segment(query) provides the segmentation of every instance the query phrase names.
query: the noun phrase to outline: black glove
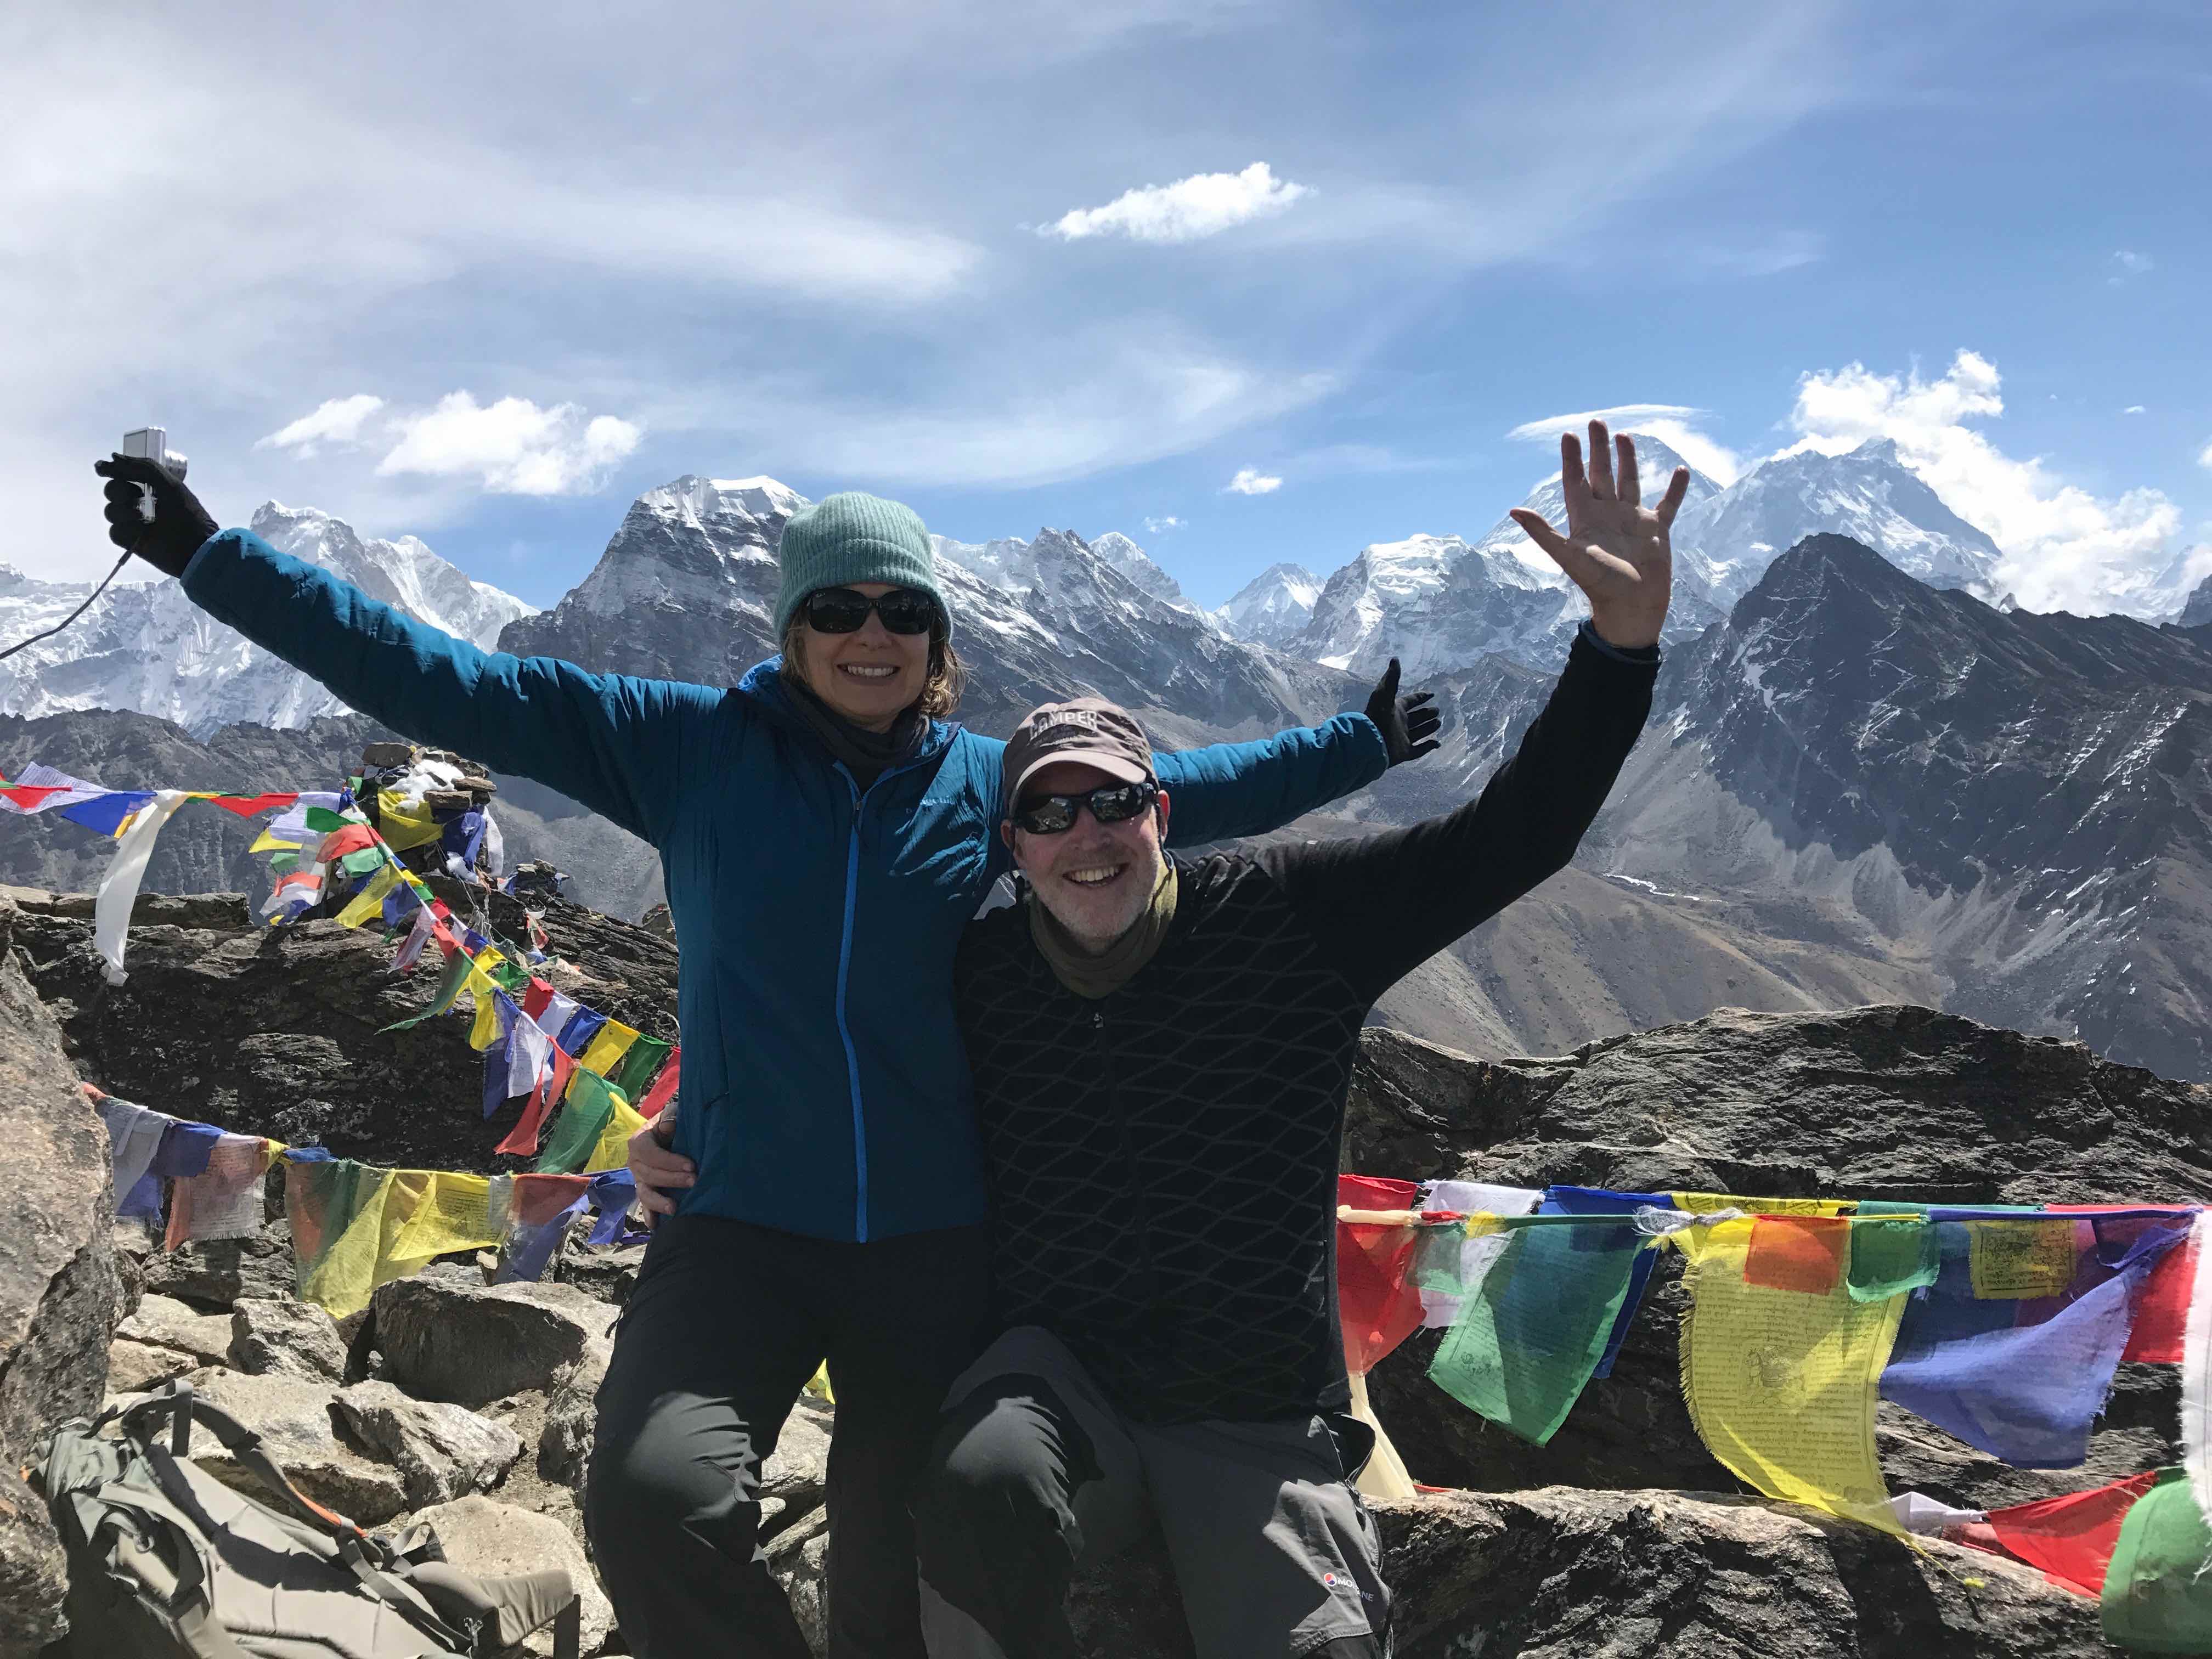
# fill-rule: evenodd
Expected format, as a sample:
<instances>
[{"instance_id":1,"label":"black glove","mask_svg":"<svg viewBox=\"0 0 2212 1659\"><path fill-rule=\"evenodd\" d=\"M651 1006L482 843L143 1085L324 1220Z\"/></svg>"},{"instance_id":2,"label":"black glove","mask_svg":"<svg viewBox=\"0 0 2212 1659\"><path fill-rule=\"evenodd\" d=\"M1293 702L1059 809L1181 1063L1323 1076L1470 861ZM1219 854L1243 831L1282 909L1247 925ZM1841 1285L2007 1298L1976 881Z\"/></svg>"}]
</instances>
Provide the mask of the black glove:
<instances>
[{"instance_id":1,"label":"black glove","mask_svg":"<svg viewBox=\"0 0 2212 1659\"><path fill-rule=\"evenodd\" d=\"M1436 736L1441 724L1441 714L1431 706L1434 694L1424 691L1402 698L1397 695L1401 675L1400 661L1394 657L1371 694L1364 712L1382 734L1386 748L1387 765L1394 766L1432 752L1440 746Z\"/></svg>"},{"instance_id":2,"label":"black glove","mask_svg":"<svg viewBox=\"0 0 2212 1659\"><path fill-rule=\"evenodd\" d=\"M171 575L180 577L193 555L219 528L191 491L152 459L115 454L107 461L95 463L95 473L109 480L105 488L109 539ZM143 515L141 483L152 489L155 515L150 523Z\"/></svg>"}]
</instances>

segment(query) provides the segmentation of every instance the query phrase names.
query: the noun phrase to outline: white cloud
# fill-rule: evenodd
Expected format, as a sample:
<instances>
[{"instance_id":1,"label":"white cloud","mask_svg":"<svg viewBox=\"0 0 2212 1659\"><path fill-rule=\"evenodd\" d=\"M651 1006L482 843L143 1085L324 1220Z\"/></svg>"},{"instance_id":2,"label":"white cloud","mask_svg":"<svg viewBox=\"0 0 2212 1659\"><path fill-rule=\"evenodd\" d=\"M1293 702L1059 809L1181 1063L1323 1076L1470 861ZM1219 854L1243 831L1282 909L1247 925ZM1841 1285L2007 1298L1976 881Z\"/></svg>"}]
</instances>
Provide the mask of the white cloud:
<instances>
[{"instance_id":1,"label":"white cloud","mask_svg":"<svg viewBox=\"0 0 2212 1659\"><path fill-rule=\"evenodd\" d=\"M2201 466L2212 469L2212 442L2208 442L2207 446L2197 456L2197 464Z\"/></svg>"},{"instance_id":2,"label":"white cloud","mask_svg":"<svg viewBox=\"0 0 2212 1659\"><path fill-rule=\"evenodd\" d=\"M2112 284L2118 285L2134 276L2144 274L2155 268L2154 261L2148 255L2124 249L2115 251L2112 256L2112 262L2117 268L2115 272L2108 280Z\"/></svg>"},{"instance_id":3,"label":"white cloud","mask_svg":"<svg viewBox=\"0 0 2212 1659\"><path fill-rule=\"evenodd\" d=\"M1247 466L1239 470L1231 482L1224 488L1225 492L1249 495L1269 494L1279 489L1283 482L1282 477L1263 475L1257 469Z\"/></svg>"},{"instance_id":4,"label":"white cloud","mask_svg":"<svg viewBox=\"0 0 2212 1659\"><path fill-rule=\"evenodd\" d=\"M1169 515L1159 517L1147 517L1143 521L1149 534L1158 535L1184 527L1184 521L1176 516Z\"/></svg>"},{"instance_id":5,"label":"white cloud","mask_svg":"<svg viewBox=\"0 0 2212 1659\"><path fill-rule=\"evenodd\" d=\"M1581 434L1591 420L1603 420L1614 433L1644 434L1664 442L1693 468L1723 486L1734 483L1742 470L1741 457L1697 429L1693 423L1705 416L1706 411L1688 406L1637 404L1545 417L1515 427L1505 436L1518 441L1553 440L1566 430Z\"/></svg>"},{"instance_id":6,"label":"white cloud","mask_svg":"<svg viewBox=\"0 0 2212 1659\"><path fill-rule=\"evenodd\" d=\"M642 428L630 422L604 414L585 422L580 408L567 403L542 409L529 399L508 396L484 407L464 389L447 394L428 412L394 418L398 441L375 469L378 476L476 477L489 493L533 495L586 494L600 485L608 469L637 448Z\"/></svg>"},{"instance_id":7,"label":"white cloud","mask_svg":"<svg viewBox=\"0 0 2212 1659\"><path fill-rule=\"evenodd\" d=\"M1308 186L1274 178L1267 163L1256 161L1239 173L1197 173L1170 185L1133 189L1102 207L1071 210L1038 233L1069 240L1120 234L1141 242L1180 243L1211 236L1249 221L1278 214L1310 192Z\"/></svg>"},{"instance_id":8,"label":"white cloud","mask_svg":"<svg viewBox=\"0 0 2212 1659\"><path fill-rule=\"evenodd\" d=\"M285 449L301 459L313 457L324 443L348 447L359 443L363 426L369 417L384 407L384 398L366 393L325 400L313 411L258 441L253 447Z\"/></svg>"},{"instance_id":9,"label":"white cloud","mask_svg":"<svg viewBox=\"0 0 2212 1659\"><path fill-rule=\"evenodd\" d=\"M2143 414L2147 411L2145 406L2141 404L2128 405L2122 412L2125 415L2132 416Z\"/></svg>"},{"instance_id":10,"label":"white cloud","mask_svg":"<svg viewBox=\"0 0 2212 1659\"><path fill-rule=\"evenodd\" d=\"M2155 611L2171 601L2160 579L2169 572L2168 546L2181 527L2179 510L2160 490L2140 488L2105 498L2057 478L2039 459L2014 459L1965 422L2002 416L2001 377L1993 362L1962 349L1941 378L1875 374L1859 363L1802 375L1789 423L1803 436L1783 453L1812 450L1836 455L1876 437L1894 440L1901 457L1954 511L1990 534L2007 556L1996 579L2029 611L2101 614L2117 610Z\"/></svg>"}]
</instances>

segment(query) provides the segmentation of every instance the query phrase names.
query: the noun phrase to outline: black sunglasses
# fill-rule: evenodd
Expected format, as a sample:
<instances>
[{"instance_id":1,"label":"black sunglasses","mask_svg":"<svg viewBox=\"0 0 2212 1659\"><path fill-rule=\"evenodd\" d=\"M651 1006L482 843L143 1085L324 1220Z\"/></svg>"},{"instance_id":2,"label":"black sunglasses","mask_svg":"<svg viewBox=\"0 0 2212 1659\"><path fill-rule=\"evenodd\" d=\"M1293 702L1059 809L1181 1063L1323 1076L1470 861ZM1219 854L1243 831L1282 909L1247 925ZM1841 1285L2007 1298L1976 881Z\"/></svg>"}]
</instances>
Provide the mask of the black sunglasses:
<instances>
[{"instance_id":1,"label":"black sunglasses","mask_svg":"<svg viewBox=\"0 0 2212 1659\"><path fill-rule=\"evenodd\" d=\"M805 599L802 608L807 625L818 633L843 635L857 631L865 625L871 611L879 617L885 629L893 635L911 635L929 632L938 625L940 611L936 599L925 591L897 587L873 599L849 587L837 586L814 591Z\"/></svg>"},{"instance_id":2,"label":"black sunglasses","mask_svg":"<svg viewBox=\"0 0 2212 1659\"><path fill-rule=\"evenodd\" d=\"M1139 782L1103 785L1084 794L1042 796L1018 807L1010 816L1017 828L1033 835L1058 835L1073 828L1080 807L1087 805L1094 818L1102 824L1122 822L1139 815L1157 800L1159 792L1154 784Z\"/></svg>"}]
</instances>

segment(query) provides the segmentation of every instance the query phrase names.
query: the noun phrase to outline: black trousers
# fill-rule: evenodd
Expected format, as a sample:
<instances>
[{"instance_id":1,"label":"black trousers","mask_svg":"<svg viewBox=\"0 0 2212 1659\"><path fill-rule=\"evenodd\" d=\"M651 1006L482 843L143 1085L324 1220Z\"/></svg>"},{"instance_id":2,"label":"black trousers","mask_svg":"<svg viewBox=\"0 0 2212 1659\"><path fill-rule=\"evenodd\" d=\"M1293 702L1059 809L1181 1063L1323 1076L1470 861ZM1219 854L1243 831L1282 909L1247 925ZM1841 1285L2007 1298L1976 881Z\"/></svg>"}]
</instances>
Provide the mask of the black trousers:
<instances>
[{"instance_id":1,"label":"black trousers","mask_svg":"<svg viewBox=\"0 0 2212 1659\"><path fill-rule=\"evenodd\" d=\"M948 1387L977 1353L987 1289L983 1229L951 1229L860 1243L822 1241L722 1218L678 1215L659 1224L620 1324L599 1405L584 1514L597 1563L631 1652L641 1659L807 1659L808 1649L759 1548L758 1474L801 1388L826 1358L837 1401L828 1475L830 1659L921 1659L910 1498Z\"/></svg>"}]
</instances>

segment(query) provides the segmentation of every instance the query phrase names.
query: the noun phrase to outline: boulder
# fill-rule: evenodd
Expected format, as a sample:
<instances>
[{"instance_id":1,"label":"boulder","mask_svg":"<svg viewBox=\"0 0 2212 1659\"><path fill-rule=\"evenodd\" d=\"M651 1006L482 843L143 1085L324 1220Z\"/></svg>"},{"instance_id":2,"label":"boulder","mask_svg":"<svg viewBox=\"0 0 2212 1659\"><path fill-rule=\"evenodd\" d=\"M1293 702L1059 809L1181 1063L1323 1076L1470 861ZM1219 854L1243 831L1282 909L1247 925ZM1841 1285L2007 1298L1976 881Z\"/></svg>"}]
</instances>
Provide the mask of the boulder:
<instances>
[{"instance_id":1,"label":"boulder","mask_svg":"<svg viewBox=\"0 0 2212 1659\"><path fill-rule=\"evenodd\" d=\"M340 1430L334 1387L275 1376L252 1376L210 1368L190 1375L193 1388L260 1437L269 1455L305 1495L364 1526L376 1526L408 1508L407 1488L398 1471L368 1455ZM267 1493L255 1476L229 1458L210 1436L202 1433L192 1441L191 1455L204 1469L238 1490L283 1507Z\"/></svg>"},{"instance_id":2,"label":"boulder","mask_svg":"<svg viewBox=\"0 0 2212 1659\"><path fill-rule=\"evenodd\" d=\"M479 1496L467 1496L422 1510L414 1519L429 1524L438 1535L449 1563L477 1575L500 1576L562 1568L568 1571L582 1596L582 1652L587 1656L599 1653L614 1626L613 1611L578 1542L558 1519ZM529 1639L525 1650L534 1654L551 1653L550 1632L543 1632Z\"/></svg>"},{"instance_id":3,"label":"boulder","mask_svg":"<svg viewBox=\"0 0 2212 1659\"><path fill-rule=\"evenodd\" d=\"M625 1304L637 1277L647 1246L642 1243L615 1247L578 1246L571 1243L559 1259L559 1279L614 1306Z\"/></svg>"},{"instance_id":4,"label":"boulder","mask_svg":"<svg viewBox=\"0 0 2212 1659\"><path fill-rule=\"evenodd\" d=\"M375 1293L376 1340L385 1359L384 1376L418 1396L475 1407L526 1390L548 1390L562 1374L592 1355L603 1364L612 1316L606 1304L567 1285L521 1283L489 1286L461 1276L420 1276L381 1285Z\"/></svg>"},{"instance_id":5,"label":"boulder","mask_svg":"<svg viewBox=\"0 0 2212 1659\"><path fill-rule=\"evenodd\" d=\"M379 1380L341 1389L332 1402L340 1419L363 1449L396 1468L404 1485L408 1505L416 1507L442 1503L496 1486L520 1455L523 1443L512 1429L453 1403L414 1401L390 1382Z\"/></svg>"},{"instance_id":6,"label":"boulder","mask_svg":"<svg viewBox=\"0 0 2212 1659\"><path fill-rule=\"evenodd\" d=\"M2079 1044L2003 1030L1920 1007L1881 1006L1813 1014L1754 1014L1727 1009L1693 1023L1603 1040L1559 1058L1482 1061L1379 1028L1364 1030L1348 1110L1346 1168L1413 1178L1456 1176L1533 1188L1559 1182L1633 1191L1715 1190L1759 1197L1848 1196L1966 1204L2185 1200L2212 1189L2212 1140L2199 1131L2212 1090L2097 1060ZM1663 1254L1610 1377L1592 1382L1550 1443L1538 1449L1487 1423L1431 1384L1425 1375L1443 1334L1419 1332L1370 1374L1373 1405L1418 1481L1498 1492L1551 1485L1727 1490L1735 1484L1698 1439L1680 1395L1679 1323L1687 1307L1679 1255ZM1880 1414L1883 1465L1894 1491L1914 1488L1962 1506L1986 1508L2066 1492L2174 1460L2175 1367L2125 1366L2094 1442L2088 1470L2034 1472L2010 1468L1893 1407Z\"/></svg>"},{"instance_id":7,"label":"boulder","mask_svg":"<svg viewBox=\"0 0 2212 1659\"><path fill-rule=\"evenodd\" d=\"M204 1361L173 1348L152 1346L120 1336L108 1346L107 1386L111 1396L146 1392L173 1377L183 1376L200 1367Z\"/></svg>"},{"instance_id":8,"label":"boulder","mask_svg":"<svg viewBox=\"0 0 2212 1659\"><path fill-rule=\"evenodd\" d=\"M285 1376L307 1381L337 1382L343 1378L347 1353L336 1322L321 1307L288 1297L240 1297L234 1304L229 1321L231 1332L230 1364L247 1374Z\"/></svg>"},{"instance_id":9,"label":"boulder","mask_svg":"<svg viewBox=\"0 0 2212 1659\"><path fill-rule=\"evenodd\" d=\"M158 1252L147 1258L144 1264L145 1291L183 1301L202 1310L228 1311L240 1298L283 1299L295 1294L296 1274L289 1224L281 1219L266 1224L258 1235L241 1239L186 1242L173 1252Z\"/></svg>"},{"instance_id":10,"label":"boulder","mask_svg":"<svg viewBox=\"0 0 2212 1659\"><path fill-rule=\"evenodd\" d=\"M1711 1659L1717 1655L1759 1655L1763 1659L1872 1659L1873 1656L1942 1655L1944 1659L2080 1659L2106 1655L2096 1601L2052 1585L2039 1571L1976 1551L1930 1539L1921 1551L1870 1528L1766 1500L1671 1492L1598 1492L1555 1487L1510 1494L1445 1493L1376 1504L1403 1659L1444 1659L1444 1656L1575 1656L1577 1659Z\"/></svg>"},{"instance_id":11,"label":"boulder","mask_svg":"<svg viewBox=\"0 0 2212 1659\"><path fill-rule=\"evenodd\" d=\"M822 1505L825 1492L833 1415L809 1400L794 1407L786 1421L775 1451L760 1470L762 1497L781 1498L793 1517Z\"/></svg>"},{"instance_id":12,"label":"boulder","mask_svg":"<svg viewBox=\"0 0 2212 1659\"><path fill-rule=\"evenodd\" d=\"M228 1363L233 1325L228 1316L200 1313L180 1301L162 1295L150 1294L143 1297L137 1310L116 1326L116 1337L147 1346L168 1350L191 1360L185 1369Z\"/></svg>"},{"instance_id":13,"label":"boulder","mask_svg":"<svg viewBox=\"0 0 2212 1659\"><path fill-rule=\"evenodd\" d=\"M65 1055L56 1021L35 994L10 946L19 914L13 902L0 897L0 1143L9 1149L10 1193L9 1224L0 1231L0 1659L34 1651L62 1633L60 1548L40 1503L15 1477L44 1434L61 1419L96 1413L103 1399L118 1288L112 1237L112 1164L107 1134Z\"/></svg>"},{"instance_id":14,"label":"boulder","mask_svg":"<svg viewBox=\"0 0 2212 1659\"><path fill-rule=\"evenodd\" d=\"M560 1373L548 1395L536 1463L540 1476L548 1480L574 1489L580 1499L594 1439L597 1391L606 1370L603 1358L592 1354Z\"/></svg>"}]
</instances>

